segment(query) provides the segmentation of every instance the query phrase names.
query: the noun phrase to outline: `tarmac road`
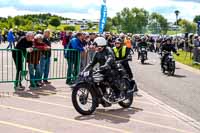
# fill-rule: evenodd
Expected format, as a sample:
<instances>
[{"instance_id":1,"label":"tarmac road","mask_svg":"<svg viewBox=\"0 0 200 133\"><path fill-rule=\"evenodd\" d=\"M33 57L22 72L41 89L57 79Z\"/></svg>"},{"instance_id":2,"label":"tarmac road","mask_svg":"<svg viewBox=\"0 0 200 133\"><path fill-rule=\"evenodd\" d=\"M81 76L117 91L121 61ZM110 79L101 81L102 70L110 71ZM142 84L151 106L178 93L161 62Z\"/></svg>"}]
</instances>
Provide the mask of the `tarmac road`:
<instances>
[{"instance_id":1,"label":"tarmac road","mask_svg":"<svg viewBox=\"0 0 200 133\"><path fill-rule=\"evenodd\" d=\"M161 72L160 65L160 59L158 55L159 54L152 53L148 53L148 60L146 65L142 65L136 58L136 53L135 55L133 64L132 62L132 67L133 69L135 74L135 78L138 83L140 88L145 91L152 96L156 98L157 98L170 106L171 106L183 113L190 116L198 121L200 121L200 73L192 70L189 68L179 64L180 63L176 63L176 69L175 76L169 76L165 75Z\"/></svg>"}]
</instances>

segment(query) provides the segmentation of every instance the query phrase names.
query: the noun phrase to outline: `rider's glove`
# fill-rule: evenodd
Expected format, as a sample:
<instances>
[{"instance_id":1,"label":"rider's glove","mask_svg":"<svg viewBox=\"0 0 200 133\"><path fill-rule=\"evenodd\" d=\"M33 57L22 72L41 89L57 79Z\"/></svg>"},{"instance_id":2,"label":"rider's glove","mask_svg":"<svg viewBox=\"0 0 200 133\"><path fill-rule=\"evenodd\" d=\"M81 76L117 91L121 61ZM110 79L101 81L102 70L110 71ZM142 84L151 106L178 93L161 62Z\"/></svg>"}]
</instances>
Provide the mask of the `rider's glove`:
<instances>
[{"instance_id":1,"label":"rider's glove","mask_svg":"<svg viewBox=\"0 0 200 133\"><path fill-rule=\"evenodd\" d=\"M102 71L106 70L110 68L108 65L103 65L102 67L101 65L99 69Z\"/></svg>"}]
</instances>

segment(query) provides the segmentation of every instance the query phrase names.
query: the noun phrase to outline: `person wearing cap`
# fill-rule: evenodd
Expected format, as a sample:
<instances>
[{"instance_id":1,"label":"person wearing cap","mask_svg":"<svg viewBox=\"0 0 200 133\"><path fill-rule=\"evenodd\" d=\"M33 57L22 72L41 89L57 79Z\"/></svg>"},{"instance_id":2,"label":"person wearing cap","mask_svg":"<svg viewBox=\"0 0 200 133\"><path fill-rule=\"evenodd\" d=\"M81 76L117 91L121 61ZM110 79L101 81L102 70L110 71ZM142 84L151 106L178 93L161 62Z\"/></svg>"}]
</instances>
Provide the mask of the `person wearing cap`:
<instances>
[{"instance_id":1,"label":"person wearing cap","mask_svg":"<svg viewBox=\"0 0 200 133\"><path fill-rule=\"evenodd\" d=\"M89 33L85 32L84 34L83 32L83 36L82 45L84 49L83 53L82 51L81 54L81 62L80 71L82 71L86 66L89 62L87 61L89 61L88 56L88 52L89 48L88 47L90 39Z\"/></svg>"},{"instance_id":2,"label":"person wearing cap","mask_svg":"<svg viewBox=\"0 0 200 133\"><path fill-rule=\"evenodd\" d=\"M12 44L15 48L15 42L14 44L15 40L15 37L12 29L10 29L7 36L7 40L9 44L7 48L7 49L10 48L12 49Z\"/></svg>"},{"instance_id":3,"label":"person wearing cap","mask_svg":"<svg viewBox=\"0 0 200 133\"><path fill-rule=\"evenodd\" d=\"M90 33L89 44L88 42L89 52L88 50L89 57L89 61L92 61L93 58L95 53L95 45L93 44L94 42L94 40L96 37L95 33Z\"/></svg>"},{"instance_id":4,"label":"person wearing cap","mask_svg":"<svg viewBox=\"0 0 200 133\"><path fill-rule=\"evenodd\" d=\"M77 33L75 37L71 39L70 43L69 41L68 49L73 49L71 50L65 51L67 52L65 57L67 58L68 65L67 78L66 83L68 84L72 84L74 80L74 77L77 77L78 73L79 75L79 70L80 58L81 58L80 54L85 51L84 47L83 46L83 34L81 33Z\"/></svg>"},{"instance_id":5,"label":"person wearing cap","mask_svg":"<svg viewBox=\"0 0 200 133\"><path fill-rule=\"evenodd\" d=\"M113 49L115 55L115 59L118 60L123 60L127 58L131 58L130 51L130 49L125 46L120 38L117 38L115 42L115 47ZM128 61L124 61L126 62L122 62L122 64L126 70L128 74L130 79L134 78L133 77L133 74L130 67L128 63Z\"/></svg>"}]
</instances>

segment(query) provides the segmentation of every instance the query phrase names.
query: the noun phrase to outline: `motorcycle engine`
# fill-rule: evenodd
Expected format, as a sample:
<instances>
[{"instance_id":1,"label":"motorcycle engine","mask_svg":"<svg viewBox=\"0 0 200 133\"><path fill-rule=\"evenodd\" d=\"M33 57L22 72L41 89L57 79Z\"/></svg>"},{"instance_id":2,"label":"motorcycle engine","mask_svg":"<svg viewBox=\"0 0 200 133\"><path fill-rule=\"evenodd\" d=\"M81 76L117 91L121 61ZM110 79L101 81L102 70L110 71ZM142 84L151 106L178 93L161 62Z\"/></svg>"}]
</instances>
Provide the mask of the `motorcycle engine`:
<instances>
[{"instance_id":1,"label":"motorcycle engine","mask_svg":"<svg viewBox=\"0 0 200 133\"><path fill-rule=\"evenodd\" d=\"M113 86L119 90L122 91L128 90L130 85L128 81L125 79L119 79L121 80L116 80L113 82Z\"/></svg>"}]
</instances>

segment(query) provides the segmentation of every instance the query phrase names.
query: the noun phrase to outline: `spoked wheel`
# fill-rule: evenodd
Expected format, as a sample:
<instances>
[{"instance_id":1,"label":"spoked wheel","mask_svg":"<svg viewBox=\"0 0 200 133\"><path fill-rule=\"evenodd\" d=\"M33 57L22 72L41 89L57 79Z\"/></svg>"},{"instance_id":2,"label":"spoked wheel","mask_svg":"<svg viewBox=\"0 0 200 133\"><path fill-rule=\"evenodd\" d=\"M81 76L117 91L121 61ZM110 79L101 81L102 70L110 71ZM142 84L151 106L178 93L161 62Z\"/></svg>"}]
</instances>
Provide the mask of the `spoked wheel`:
<instances>
[{"instance_id":1,"label":"spoked wheel","mask_svg":"<svg viewBox=\"0 0 200 133\"><path fill-rule=\"evenodd\" d=\"M173 77L175 73L175 70L173 70L171 74Z\"/></svg>"},{"instance_id":2,"label":"spoked wheel","mask_svg":"<svg viewBox=\"0 0 200 133\"><path fill-rule=\"evenodd\" d=\"M133 95L134 97L133 92L128 93L127 91L128 94L126 94L128 98L125 100L118 103L121 107L126 108L128 108L132 105L133 101ZM137 87L136 83L132 83L134 84L132 86L130 81L126 79L125 82L126 80L125 84L126 82L127 89L131 90L134 89L136 89L132 87Z\"/></svg>"},{"instance_id":3,"label":"spoked wheel","mask_svg":"<svg viewBox=\"0 0 200 133\"><path fill-rule=\"evenodd\" d=\"M141 63L144 64L144 59L143 60L142 58Z\"/></svg>"},{"instance_id":4,"label":"spoked wheel","mask_svg":"<svg viewBox=\"0 0 200 133\"><path fill-rule=\"evenodd\" d=\"M174 76L176 68L175 61L173 64L173 69L171 75Z\"/></svg>"},{"instance_id":5,"label":"spoked wheel","mask_svg":"<svg viewBox=\"0 0 200 133\"><path fill-rule=\"evenodd\" d=\"M132 105L133 101L133 92L129 97L129 98L123 101L119 102L119 105L124 108L128 108Z\"/></svg>"},{"instance_id":6,"label":"spoked wheel","mask_svg":"<svg viewBox=\"0 0 200 133\"><path fill-rule=\"evenodd\" d=\"M175 72L175 70L172 70L168 71L168 76L174 76Z\"/></svg>"},{"instance_id":7,"label":"spoked wheel","mask_svg":"<svg viewBox=\"0 0 200 133\"><path fill-rule=\"evenodd\" d=\"M175 72L175 67L176 69L174 61L171 65L170 70L168 72L169 77L170 76L174 76Z\"/></svg>"},{"instance_id":8,"label":"spoked wheel","mask_svg":"<svg viewBox=\"0 0 200 133\"><path fill-rule=\"evenodd\" d=\"M163 73L165 74L165 68L163 68L165 67L161 68Z\"/></svg>"},{"instance_id":9,"label":"spoked wheel","mask_svg":"<svg viewBox=\"0 0 200 133\"><path fill-rule=\"evenodd\" d=\"M88 85L82 85L84 84L80 85L74 88L72 92L72 101L73 105L77 112L78 112L83 115L89 115L93 113L96 109L98 103L97 102L96 96L95 95L93 91L86 86Z\"/></svg>"}]
</instances>

